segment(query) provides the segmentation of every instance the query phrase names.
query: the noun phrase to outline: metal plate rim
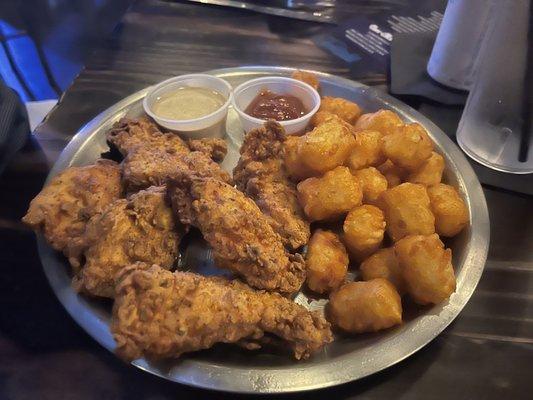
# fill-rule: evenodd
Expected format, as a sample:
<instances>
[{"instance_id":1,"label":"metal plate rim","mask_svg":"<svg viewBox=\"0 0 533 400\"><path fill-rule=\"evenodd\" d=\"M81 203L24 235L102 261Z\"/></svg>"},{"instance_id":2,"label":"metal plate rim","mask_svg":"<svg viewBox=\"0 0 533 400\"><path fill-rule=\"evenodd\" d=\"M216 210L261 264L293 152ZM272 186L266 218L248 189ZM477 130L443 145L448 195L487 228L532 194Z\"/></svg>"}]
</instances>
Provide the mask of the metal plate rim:
<instances>
[{"instance_id":1,"label":"metal plate rim","mask_svg":"<svg viewBox=\"0 0 533 400\"><path fill-rule=\"evenodd\" d=\"M402 102L385 93L379 92L363 84L344 78L312 70L322 78L353 88L364 88L403 116L412 118L425 126L447 155L447 161L455 171L460 171L459 176L461 185L468 198L472 220L472 233L465 261L469 261L467 278L440 313L437 319L430 317L424 325L423 335L415 334L415 339L408 350L399 355L391 355L374 368L363 372L351 369L350 357L344 356L341 360L328 362L325 369L322 364L307 366L304 371L313 376L312 383L298 384L294 376L282 386L277 382L265 385L261 375L269 371L271 375L269 379L274 380L290 372L282 369L254 370L249 371L234 369L230 371L214 371L221 374L217 379L202 377L202 370L194 370L194 361L170 376L154 371L143 360L132 363L137 367L156 376L191 386L228 392L249 393L284 393L305 391L333 386L363 378L396 364L405 359L426 345L443 331L458 315L471 296L481 276L487 256L489 239L489 224L487 204L480 184L471 166L458 148L441 130L425 117ZM78 309L87 303L83 298L72 305L72 295L58 279L58 272L51 257L51 250L42 237L38 237L38 248L45 274L56 295L64 307L76 322L98 342L108 350L113 351L114 343L109 332L105 333L106 326L103 321L95 321L95 316ZM65 148L50 172L47 181L69 165L69 161L79 152L83 150L83 144L93 131L105 121L113 118L125 108L142 98L149 91L148 87L127 97L98 115L80 129ZM284 74L292 72L295 68L279 67L252 66L211 70L206 73L217 75L256 73ZM320 373L310 374L317 367Z\"/></svg>"}]
</instances>

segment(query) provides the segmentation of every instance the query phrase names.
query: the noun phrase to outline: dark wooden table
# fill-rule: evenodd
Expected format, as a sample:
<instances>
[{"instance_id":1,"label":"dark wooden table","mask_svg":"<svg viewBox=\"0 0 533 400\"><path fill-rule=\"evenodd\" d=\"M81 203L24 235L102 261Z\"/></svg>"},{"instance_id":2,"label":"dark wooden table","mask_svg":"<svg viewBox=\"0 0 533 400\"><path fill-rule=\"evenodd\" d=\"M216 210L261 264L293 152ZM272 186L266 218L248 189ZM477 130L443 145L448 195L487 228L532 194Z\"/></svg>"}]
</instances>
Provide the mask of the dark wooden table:
<instances>
[{"instance_id":1,"label":"dark wooden table","mask_svg":"<svg viewBox=\"0 0 533 400\"><path fill-rule=\"evenodd\" d=\"M123 363L102 348L77 326L60 305L45 280L37 253L33 234L19 222L30 200L40 189L50 166L75 132L98 113L129 94L172 75L224 67L253 64L294 66L320 70L348 77L350 72L342 63L317 48L309 38L325 27L317 24L284 19L234 10L181 3L170 4L152 0L142 0L129 10L111 38L102 44L43 124L37 129L30 143L20 152L0 180L0 399L109 399L236 398L240 396L203 391L164 381ZM334 388L290 397L294 398L429 399L512 399L531 398L533 383L531 368L533 361L533 198L492 187L485 187L491 220L491 244L489 258L483 277L473 297L456 321L428 346L400 364L366 379ZM371 14L392 8L408 7L408 1L355 1L350 12ZM385 76L358 76L359 80L371 84L386 84Z\"/></svg>"}]
</instances>

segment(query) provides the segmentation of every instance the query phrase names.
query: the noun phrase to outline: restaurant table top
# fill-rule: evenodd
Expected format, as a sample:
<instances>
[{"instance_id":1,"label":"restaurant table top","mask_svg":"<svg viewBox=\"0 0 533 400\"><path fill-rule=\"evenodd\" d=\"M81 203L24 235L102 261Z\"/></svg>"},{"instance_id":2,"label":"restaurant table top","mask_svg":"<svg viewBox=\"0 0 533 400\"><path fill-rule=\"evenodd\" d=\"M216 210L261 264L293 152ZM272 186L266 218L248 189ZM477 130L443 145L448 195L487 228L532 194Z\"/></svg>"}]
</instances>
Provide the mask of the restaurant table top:
<instances>
[{"instance_id":1,"label":"restaurant table top","mask_svg":"<svg viewBox=\"0 0 533 400\"><path fill-rule=\"evenodd\" d=\"M239 398L247 396L212 392L165 381L124 363L99 345L75 323L63 308L48 285L39 260L34 234L20 222L30 201L40 190L52 164L77 130L103 110L136 91L174 75L245 65L279 65L317 70L350 78L350 71L343 62L318 48L310 38L325 28L324 24L288 19L241 10L190 3L139 0L129 9L111 36L99 45L80 74L62 96L58 104L33 134L30 143L19 153L0 178L0 399L158 399ZM286 396L291 398L372 399L513 399L530 398L533 387L533 221L533 197L484 184L490 216L491 234L489 255L482 278L472 298L455 321L440 335L417 353L396 365L362 380L327 389ZM341 2L345 11L369 15L387 11L392 7L409 7L409 1L379 1ZM386 90L387 76L378 74L357 77L358 81Z\"/></svg>"}]
</instances>

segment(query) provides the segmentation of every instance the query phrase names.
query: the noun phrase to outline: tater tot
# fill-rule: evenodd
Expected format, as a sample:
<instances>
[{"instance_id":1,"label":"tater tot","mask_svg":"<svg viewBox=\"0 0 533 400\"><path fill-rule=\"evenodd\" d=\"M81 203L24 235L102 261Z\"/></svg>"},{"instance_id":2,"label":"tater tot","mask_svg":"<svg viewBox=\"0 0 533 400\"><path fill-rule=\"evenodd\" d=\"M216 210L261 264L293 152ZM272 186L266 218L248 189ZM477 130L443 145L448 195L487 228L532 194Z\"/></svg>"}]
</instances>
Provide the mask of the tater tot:
<instances>
[{"instance_id":1,"label":"tater tot","mask_svg":"<svg viewBox=\"0 0 533 400\"><path fill-rule=\"evenodd\" d=\"M352 209L361 204L362 198L362 188L359 180L352 175L347 167L340 166L326 173L321 177L308 178L297 185L298 197L301 205L309 221L334 220L339 218Z\"/></svg>"},{"instance_id":2,"label":"tater tot","mask_svg":"<svg viewBox=\"0 0 533 400\"><path fill-rule=\"evenodd\" d=\"M450 249L445 249L437 234L426 236L420 235L408 236L395 243L394 248L399 261L407 291L414 301L422 305L429 304L438 304L445 300L455 291L456 283L453 267L451 262L452 254Z\"/></svg>"},{"instance_id":3,"label":"tater tot","mask_svg":"<svg viewBox=\"0 0 533 400\"><path fill-rule=\"evenodd\" d=\"M336 115L348 123L353 125L361 115L361 109L357 104L347 100L343 98L337 98L325 96L321 99L321 103L319 111L326 111Z\"/></svg>"},{"instance_id":4,"label":"tater tot","mask_svg":"<svg viewBox=\"0 0 533 400\"><path fill-rule=\"evenodd\" d=\"M298 71L294 71L291 75L292 78L303 82L308 84L316 90L319 90L320 88L319 80L316 74L313 73L300 70L296 70Z\"/></svg>"},{"instance_id":5,"label":"tater tot","mask_svg":"<svg viewBox=\"0 0 533 400\"><path fill-rule=\"evenodd\" d=\"M382 175L376 168L372 167L361 169L351 173L359 179L361 183L363 192L363 204L371 204L375 205L381 193L388 189L388 182L385 176Z\"/></svg>"},{"instance_id":6,"label":"tater tot","mask_svg":"<svg viewBox=\"0 0 533 400\"><path fill-rule=\"evenodd\" d=\"M357 261L361 261L377 250L380 246L383 240L385 231L385 221L383 213L379 208L371 205L362 205L350 211L347 215L343 225L343 238L351 256Z\"/></svg>"},{"instance_id":7,"label":"tater tot","mask_svg":"<svg viewBox=\"0 0 533 400\"><path fill-rule=\"evenodd\" d=\"M402 183L403 178L406 174L405 170L404 170L397 166L389 160L387 160L382 164L377 167L378 171L387 179L388 184L388 188L391 188L397 186Z\"/></svg>"},{"instance_id":8,"label":"tater tot","mask_svg":"<svg viewBox=\"0 0 533 400\"><path fill-rule=\"evenodd\" d=\"M330 112L326 111L321 111L319 110L311 119L311 124L314 128L315 127L323 123L332 119L337 119L342 120L338 116Z\"/></svg>"},{"instance_id":9,"label":"tater tot","mask_svg":"<svg viewBox=\"0 0 533 400\"><path fill-rule=\"evenodd\" d=\"M286 167L290 175L296 179L306 178L312 176L318 176L336 167L344 164L355 143L355 139L351 131L344 122L335 119L331 119L319 125L305 135L292 140L286 147Z\"/></svg>"},{"instance_id":10,"label":"tater tot","mask_svg":"<svg viewBox=\"0 0 533 400\"><path fill-rule=\"evenodd\" d=\"M300 138L296 136L288 135L284 143L284 163L287 171L292 179L296 181L299 181L313 175L312 172L303 165L300 161L298 155L298 147Z\"/></svg>"},{"instance_id":11,"label":"tater tot","mask_svg":"<svg viewBox=\"0 0 533 400\"><path fill-rule=\"evenodd\" d=\"M433 149L433 143L424 128L419 123L411 123L400 127L395 133L383 137L383 151L386 157L395 164L409 171L414 171L419 167L431 156Z\"/></svg>"},{"instance_id":12,"label":"tater tot","mask_svg":"<svg viewBox=\"0 0 533 400\"><path fill-rule=\"evenodd\" d=\"M362 275L362 279L366 281L378 278L382 278L386 279L394 285L400 295L404 294L406 290L405 284L399 263L393 247L381 249L379 250L363 261L360 265L360 270Z\"/></svg>"},{"instance_id":13,"label":"tater tot","mask_svg":"<svg viewBox=\"0 0 533 400\"><path fill-rule=\"evenodd\" d=\"M435 219L430 206L430 201L426 189L423 185L408 183L403 183L382 193L378 201L378 205L384 211L387 228L387 232L393 241L397 241L405 236L418 234L429 235L435 232Z\"/></svg>"},{"instance_id":14,"label":"tater tot","mask_svg":"<svg viewBox=\"0 0 533 400\"><path fill-rule=\"evenodd\" d=\"M411 173L409 175L407 179L408 182L417 183L427 186L435 185L441 182L442 177L445 166L445 162L443 157L439 154L435 152L432 152L431 156L423 162L421 166Z\"/></svg>"},{"instance_id":15,"label":"tater tot","mask_svg":"<svg viewBox=\"0 0 533 400\"><path fill-rule=\"evenodd\" d=\"M402 308L400 296L392 284L384 279L379 278L370 281L362 282L351 282L344 285L330 295L330 300L327 309L327 317L333 325L349 333L355 333L374 332L392 327L402 323Z\"/></svg>"},{"instance_id":16,"label":"tater tot","mask_svg":"<svg viewBox=\"0 0 533 400\"><path fill-rule=\"evenodd\" d=\"M430 187L428 187L427 191L430 199L431 209L435 217L435 226L437 234L447 237L451 237L456 235L469 223L469 212L465 203L455 188L445 184L440 183Z\"/></svg>"},{"instance_id":17,"label":"tater tot","mask_svg":"<svg viewBox=\"0 0 533 400\"><path fill-rule=\"evenodd\" d=\"M308 248L306 256L307 282L307 286L316 293L328 293L333 290L338 288L343 282L347 273L349 258L345 247L336 234L332 232L318 229L314 232L308 244Z\"/></svg>"},{"instance_id":18,"label":"tater tot","mask_svg":"<svg viewBox=\"0 0 533 400\"><path fill-rule=\"evenodd\" d=\"M388 135L396 131L399 126L403 125L403 122L397 114L389 110L380 110L374 113L369 113L361 115L355 124L354 127L356 131L365 130L370 130L379 131L383 136Z\"/></svg>"},{"instance_id":19,"label":"tater tot","mask_svg":"<svg viewBox=\"0 0 533 400\"><path fill-rule=\"evenodd\" d=\"M370 166L376 166L386 161L383 151L383 146L382 135L380 132L376 131L365 130L356 132L355 137L355 144L347 160L347 164L353 171Z\"/></svg>"}]
</instances>

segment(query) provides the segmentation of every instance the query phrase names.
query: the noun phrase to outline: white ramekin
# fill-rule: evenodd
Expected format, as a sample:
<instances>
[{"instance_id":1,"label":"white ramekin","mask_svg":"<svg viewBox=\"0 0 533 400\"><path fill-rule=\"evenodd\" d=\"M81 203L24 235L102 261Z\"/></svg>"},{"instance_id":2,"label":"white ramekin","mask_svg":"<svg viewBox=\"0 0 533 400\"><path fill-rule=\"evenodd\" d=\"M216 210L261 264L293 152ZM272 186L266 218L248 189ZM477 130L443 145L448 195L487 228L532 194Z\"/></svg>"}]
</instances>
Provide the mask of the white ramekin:
<instances>
[{"instance_id":1,"label":"white ramekin","mask_svg":"<svg viewBox=\"0 0 533 400\"><path fill-rule=\"evenodd\" d=\"M277 94L290 94L300 99L305 107L309 112L303 116L294 120L278 121L284 128L287 134L298 134L304 132L309 123L311 118L318 110L320 106L320 96L316 90L309 85L301 81L292 78L272 76L254 79L245 82L234 89L232 103L233 107L239 115L243 128L246 133L255 128L262 126L265 121L261 119L250 116L244 111L257 95L263 90L269 90Z\"/></svg>"},{"instance_id":2,"label":"white ramekin","mask_svg":"<svg viewBox=\"0 0 533 400\"><path fill-rule=\"evenodd\" d=\"M153 87L144 98L143 105L145 112L157 122L161 126L170 130L178 132L187 138L222 137L225 135L225 126L228 109L232 99L232 88L230 84L221 78L206 74L189 74L171 78L160 83ZM166 93L180 87L200 87L215 90L226 98L226 102L217 110L205 116L193 119L183 120L179 120L164 118L160 117L154 113L152 107L157 98Z\"/></svg>"}]
</instances>

